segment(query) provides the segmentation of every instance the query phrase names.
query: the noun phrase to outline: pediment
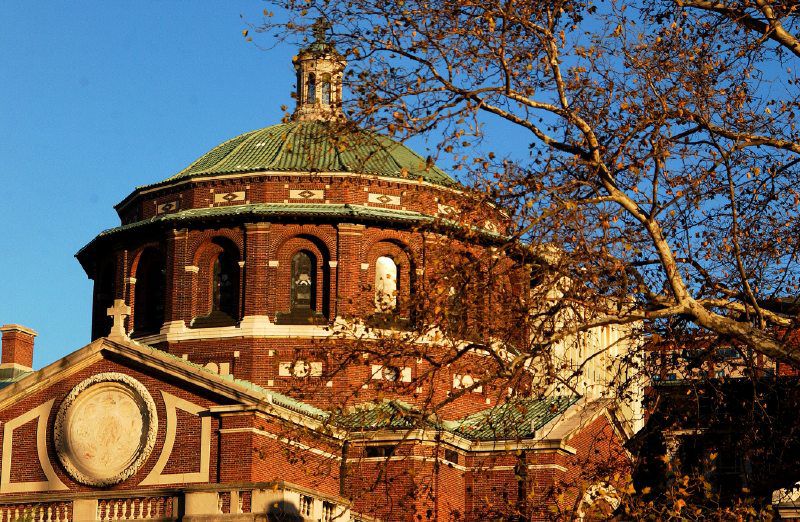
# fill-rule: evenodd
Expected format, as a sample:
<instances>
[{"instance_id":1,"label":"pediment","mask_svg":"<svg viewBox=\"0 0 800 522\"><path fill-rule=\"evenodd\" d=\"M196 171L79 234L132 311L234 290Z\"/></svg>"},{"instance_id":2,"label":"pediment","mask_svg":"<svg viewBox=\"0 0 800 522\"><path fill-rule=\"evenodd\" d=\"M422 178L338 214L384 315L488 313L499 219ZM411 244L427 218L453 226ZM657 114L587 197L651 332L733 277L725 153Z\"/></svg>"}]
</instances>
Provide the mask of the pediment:
<instances>
[{"instance_id":1,"label":"pediment","mask_svg":"<svg viewBox=\"0 0 800 522\"><path fill-rule=\"evenodd\" d=\"M221 408L248 409L267 401L264 391L215 374L193 364L142 344L99 339L44 368L26 375L0 391L0 434L3 438L0 459L0 495L85 490L95 488L132 488L208 482L215 480L211 457L214 440L211 411Z\"/></svg>"}]
</instances>

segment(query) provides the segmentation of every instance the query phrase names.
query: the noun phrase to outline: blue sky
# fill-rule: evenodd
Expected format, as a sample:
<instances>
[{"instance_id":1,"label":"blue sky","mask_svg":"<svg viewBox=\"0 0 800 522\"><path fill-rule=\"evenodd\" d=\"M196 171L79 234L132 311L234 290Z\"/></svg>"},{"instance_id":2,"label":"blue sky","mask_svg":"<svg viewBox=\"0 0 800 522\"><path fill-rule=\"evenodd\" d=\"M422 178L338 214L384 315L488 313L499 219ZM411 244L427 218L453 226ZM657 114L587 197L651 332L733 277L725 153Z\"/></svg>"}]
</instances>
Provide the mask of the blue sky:
<instances>
[{"instance_id":1,"label":"blue sky","mask_svg":"<svg viewBox=\"0 0 800 522\"><path fill-rule=\"evenodd\" d=\"M113 206L138 185L156 182L175 173L215 145L240 133L278 122L281 104L291 105L290 93L293 80L290 45L267 51L245 42L240 32L246 27L240 15L257 23L265 6L261 1L210 2L137 2L0 2L0 62L3 71L0 86L0 170L3 194L0 211L3 245L0 255L0 324L19 323L38 330L34 366L41 367L89 342L91 284L73 255L99 231L119 224Z\"/></svg>"}]
</instances>

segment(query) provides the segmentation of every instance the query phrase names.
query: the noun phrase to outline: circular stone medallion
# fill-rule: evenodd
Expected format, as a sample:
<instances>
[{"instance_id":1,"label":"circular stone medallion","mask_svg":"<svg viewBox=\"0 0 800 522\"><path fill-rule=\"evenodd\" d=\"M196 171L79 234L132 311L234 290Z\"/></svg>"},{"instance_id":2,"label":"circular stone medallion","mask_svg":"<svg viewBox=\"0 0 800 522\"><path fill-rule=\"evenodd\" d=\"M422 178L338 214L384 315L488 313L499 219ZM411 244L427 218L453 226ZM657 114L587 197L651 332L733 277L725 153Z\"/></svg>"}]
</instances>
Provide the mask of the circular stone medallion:
<instances>
[{"instance_id":1,"label":"circular stone medallion","mask_svg":"<svg viewBox=\"0 0 800 522\"><path fill-rule=\"evenodd\" d=\"M79 482L94 486L107 486L121 482L136 473L152 451L157 433L157 415L153 398L140 382L127 375L119 373L101 373L84 380L71 391L60 407L54 429L54 440L59 459L69 474Z\"/></svg>"}]
</instances>

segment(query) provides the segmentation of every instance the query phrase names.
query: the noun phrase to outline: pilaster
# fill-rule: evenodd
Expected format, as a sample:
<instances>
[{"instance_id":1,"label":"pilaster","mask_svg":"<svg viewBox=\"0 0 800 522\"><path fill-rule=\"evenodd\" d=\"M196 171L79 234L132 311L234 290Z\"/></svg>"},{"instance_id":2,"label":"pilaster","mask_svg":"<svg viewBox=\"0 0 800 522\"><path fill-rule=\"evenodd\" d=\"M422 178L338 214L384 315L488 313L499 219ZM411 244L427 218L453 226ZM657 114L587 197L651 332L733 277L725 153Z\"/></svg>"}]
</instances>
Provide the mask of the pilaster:
<instances>
[{"instance_id":1,"label":"pilaster","mask_svg":"<svg viewBox=\"0 0 800 522\"><path fill-rule=\"evenodd\" d=\"M244 304L242 316L246 318L252 316L268 316L267 302L270 298L269 293L274 284L274 278L270 278L268 267L268 243L270 227L270 223L247 223L245 227L245 249L244 256L246 269L244 271L244 286L247 290L244 297Z\"/></svg>"},{"instance_id":2,"label":"pilaster","mask_svg":"<svg viewBox=\"0 0 800 522\"><path fill-rule=\"evenodd\" d=\"M361 247L365 226L360 224L341 223L337 228L337 236L338 264L336 272L338 280L335 297L335 310L336 316L348 316L358 313L361 289Z\"/></svg>"}]
</instances>

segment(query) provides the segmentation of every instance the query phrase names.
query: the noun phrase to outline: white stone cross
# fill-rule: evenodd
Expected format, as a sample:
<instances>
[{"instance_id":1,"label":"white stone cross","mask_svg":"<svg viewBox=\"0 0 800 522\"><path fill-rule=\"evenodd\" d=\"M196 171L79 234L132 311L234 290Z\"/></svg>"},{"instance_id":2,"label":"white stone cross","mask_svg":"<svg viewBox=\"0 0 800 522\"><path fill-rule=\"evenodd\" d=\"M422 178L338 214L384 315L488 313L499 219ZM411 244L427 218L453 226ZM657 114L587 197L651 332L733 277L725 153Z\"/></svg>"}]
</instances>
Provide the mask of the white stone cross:
<instances>
[{"instance_id":1,"label":"white stone cross","mask_svg":"<svg viewBox=\"0 0 800 522\"><path fill-rule=\"evenodd\" d=\"M113 306L107 309L107 315L113 318L113 324L110 332L108 336L109 339L117 341L122 340L129 340L124 325L125 318L129 316L131 312L131 308L121 299L115 299Z\"/></svg>"}]
</instances>

